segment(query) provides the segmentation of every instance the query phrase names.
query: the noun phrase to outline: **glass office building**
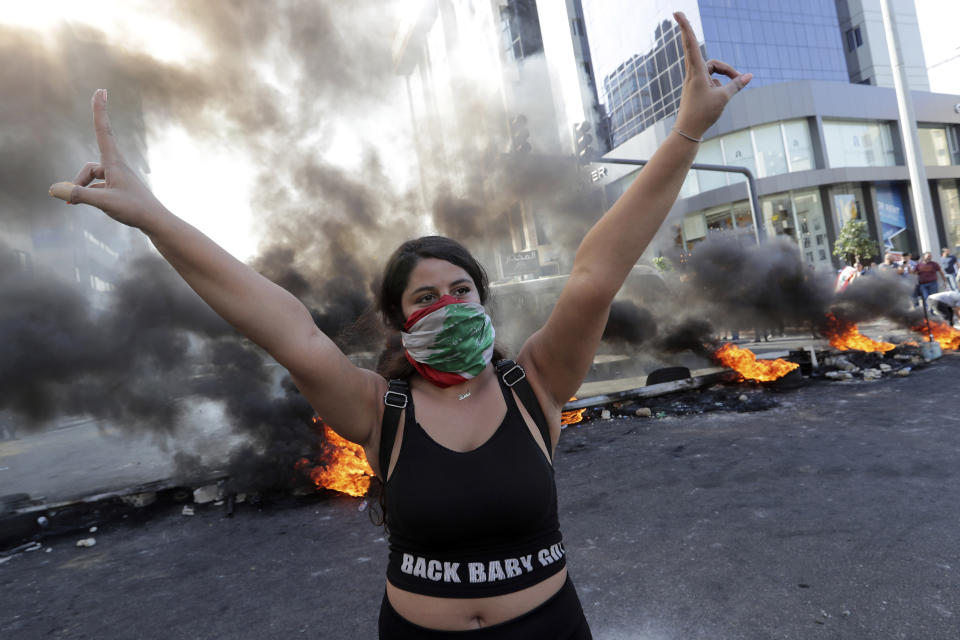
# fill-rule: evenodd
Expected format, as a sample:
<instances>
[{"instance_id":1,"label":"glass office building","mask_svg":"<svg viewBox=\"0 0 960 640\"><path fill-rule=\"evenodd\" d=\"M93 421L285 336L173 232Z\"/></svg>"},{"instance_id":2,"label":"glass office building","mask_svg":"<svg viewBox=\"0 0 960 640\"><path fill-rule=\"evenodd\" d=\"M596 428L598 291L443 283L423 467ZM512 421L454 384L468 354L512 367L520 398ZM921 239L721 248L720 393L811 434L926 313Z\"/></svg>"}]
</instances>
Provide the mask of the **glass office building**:
<instances>
[{"instance_id":1,"label":"glass office building","mask_svg":"<svg viewBox=\"0 0 960 640\"><path fill-rule=\"evenodd\" d=\"M698 6L703 35L701 50L705 58L723 60L735 68L750 69L754 75L753 86L803 79L850 82L834 0L763 0L699 0ZM683 78L683 52L679 29L673 20L661 20L654 30L654 45L647 51L634 53L603 79L601 92L610 127L610 146L615 147L677 110Z\"/></svg>"},{"instance_id":2,"label":"glass office building","mask_svg":"<svg viewBox=\"0 0 960 640\"><path fill-rule=\"evenodd\" d=\"M850 82L834 0L698 0L705 44L708 57L725 61L736 68L748 69L754 74L753 87L799 79Z\"/></svg>"}]
</instances>

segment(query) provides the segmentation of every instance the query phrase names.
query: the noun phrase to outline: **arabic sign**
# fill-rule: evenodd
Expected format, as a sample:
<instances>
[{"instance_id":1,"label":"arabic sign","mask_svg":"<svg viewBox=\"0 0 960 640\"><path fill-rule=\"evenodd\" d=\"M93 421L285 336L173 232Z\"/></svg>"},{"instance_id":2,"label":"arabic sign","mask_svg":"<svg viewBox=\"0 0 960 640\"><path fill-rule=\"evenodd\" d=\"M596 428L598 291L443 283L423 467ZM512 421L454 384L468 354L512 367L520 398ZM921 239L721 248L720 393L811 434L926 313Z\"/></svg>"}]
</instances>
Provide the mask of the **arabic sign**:
<instances>
[{"instance_id":1,"label":"arabic sign","mask_svg":"<svg viewBox=\"0 0 960 640\"><path fill-rule=\"evenodd\" d=\"M501 257L501 265L504 277L535 273L539 273L540 268L538 250L531 250L529 251L522 251Z\"/></svg>"}]
</instances>

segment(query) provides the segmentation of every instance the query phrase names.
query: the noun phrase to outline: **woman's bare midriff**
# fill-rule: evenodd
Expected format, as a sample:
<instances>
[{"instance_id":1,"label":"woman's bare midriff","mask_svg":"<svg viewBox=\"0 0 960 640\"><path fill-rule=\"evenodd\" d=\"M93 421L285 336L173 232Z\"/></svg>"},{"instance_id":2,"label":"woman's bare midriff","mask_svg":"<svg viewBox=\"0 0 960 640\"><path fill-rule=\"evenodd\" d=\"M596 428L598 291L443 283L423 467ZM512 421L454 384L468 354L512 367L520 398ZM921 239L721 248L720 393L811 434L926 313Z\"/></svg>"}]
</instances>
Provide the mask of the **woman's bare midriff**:
<instances>
[{"instance_id":1,"label":"woman's bare midriff","mask_svg":"<svg viewBox=\"0 0 960 640\"><path fill-rule=\"evenodd\" d=\"M447 598L422 595L399 589L388 581L386 586L387 596L394 610L407 620L422 627L439 630L454 631L470 630L497 624L513 619L535 608L557 593L566 581L567 573L566 567L556 574L532 586L513 593L483 598Z\"/></svg>"}]
</instances>

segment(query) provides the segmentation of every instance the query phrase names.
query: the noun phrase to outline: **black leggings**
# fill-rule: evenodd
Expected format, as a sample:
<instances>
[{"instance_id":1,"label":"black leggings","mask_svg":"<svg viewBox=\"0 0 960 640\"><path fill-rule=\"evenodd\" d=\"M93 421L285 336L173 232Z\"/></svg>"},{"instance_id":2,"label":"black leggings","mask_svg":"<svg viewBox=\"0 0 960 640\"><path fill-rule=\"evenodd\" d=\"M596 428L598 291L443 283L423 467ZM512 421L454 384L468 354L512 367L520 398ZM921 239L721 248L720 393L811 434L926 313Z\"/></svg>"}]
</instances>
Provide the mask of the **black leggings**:
<instances>
[{"instance_id":1,"label":"black leggings","mask_svg":"<svg viewBox=\"0 0 960 640\"><path fill-rule=\"evenodd\" d=\"M454 639L479 640L593 640L573 583L568 577L562 588L548 600L530 611L516 618L491 626L462 631L447 631L425 628L408 621L397 613L384 595L379 618L379 640L435 640Z\"/></svg>"}]
</instances>

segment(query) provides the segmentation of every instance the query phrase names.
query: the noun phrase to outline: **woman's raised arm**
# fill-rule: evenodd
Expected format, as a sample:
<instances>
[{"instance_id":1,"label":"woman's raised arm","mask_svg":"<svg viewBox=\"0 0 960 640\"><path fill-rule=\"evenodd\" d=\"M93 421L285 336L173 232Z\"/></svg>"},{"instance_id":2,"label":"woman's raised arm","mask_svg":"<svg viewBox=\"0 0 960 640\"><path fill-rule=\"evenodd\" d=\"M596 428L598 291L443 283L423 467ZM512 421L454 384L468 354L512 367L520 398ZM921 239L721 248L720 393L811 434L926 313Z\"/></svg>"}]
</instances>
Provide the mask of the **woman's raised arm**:
<instances>
[{"instance_id":1,"label":"woman's raised arm","mask_svg":"<svg viewBox=\"0 0 960 640\"><path fill-rule=\"evenodd\" d=\"M591 364L607 320L611 303L631 270L659 228L673 204L697 152L699 139L719 117L728 101L750 81L751 74L741 74L725 63L713 60L704 63L694 32L683 13L673 14L681 30L686 68L679 110L674 129L639 174L630 187L585 236L576 254L570 276L548 321L522 348L520 358L533 372L533 378L545 395L560 407L576 392ZM715 73L726 75L731 80L724 85L711 76Z\"/></svg>"},{"instance_id":2,"label":"woman's raised arm","mask_svg":"<svg viewBox=\"0 0 960 640\"><path fill-rule=\"evenodd\" d=\"M50 194L71 203L83 203L97 207L119 222L138 228L146 234L164 257L211 308L239 331L263 348L290 372L301 391L329 425L349 440L367 445L378 431L379 399L387 388L383 378L372 372L356 367L316 326L307 308L291 294L235 258L198 230L167 210L126 164L115 141L107 113L107 93L101 89L94 94L92 101L95 131L101 162L85 164L72 183L61 182L50 187Z\"/></svg>"}]
</instances>

